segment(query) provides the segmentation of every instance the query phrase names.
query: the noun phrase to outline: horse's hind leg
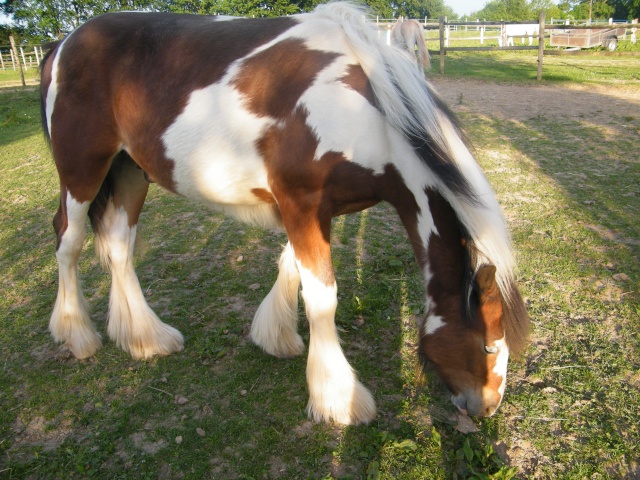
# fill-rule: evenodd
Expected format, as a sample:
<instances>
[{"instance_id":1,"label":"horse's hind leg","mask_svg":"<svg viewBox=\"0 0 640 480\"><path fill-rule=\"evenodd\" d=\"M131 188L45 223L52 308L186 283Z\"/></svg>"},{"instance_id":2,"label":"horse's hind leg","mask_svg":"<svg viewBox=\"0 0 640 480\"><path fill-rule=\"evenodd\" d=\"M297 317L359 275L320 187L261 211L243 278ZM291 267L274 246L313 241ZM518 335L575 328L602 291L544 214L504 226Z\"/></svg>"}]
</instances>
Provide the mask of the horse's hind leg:
<instances>
[{"instance_id":1,"label":"horse's hind leg","mask_svg":"<svg viewBox=\"0 0 640 480\"><path fill-rule=\"evenodd\" d=\"M278 357L290 357L300 355L304 350L304 343L297 332L298 312L298 293L300 282L300 276L296 265L294 252L289 242L282 252L279 262L279 271L277 279L271 290L258 309L254 317L251 328L251 339L268 353Z\"/></svg>"},{"instance_id":2,"label":"horse's hind leg","mask_svg":"<svg viewBox=\"0 0 640 480\"><path fill-rule=\"evenodd\" d=\"M133 256L137 230L137 223L148 189L148 183L144 177L144 173L138 168L127 154L121 153L115 159L104 184L90 211L90 215L96 236L96 247L103 264L107 265L113 275L110 296L108 330L109 337L135 358L146 358L156 355L166 355L183 349L183 338L179 331L161 321L147 304L134 269Z\"/></svg>"},{"instance_id":3,"label":"horse's hind leg","mask_svg":"<svg viewBox=\"0 0 640 480\"><path fill-rule=\"evenodd\" d=\"M78 280L78 263L86 233L85 226L87 215L90 205L90 201L78 202L64 186L61 190L60 206L54 220L54 226L58 239L58 245L56 253L59 270L58 294L49 324L49 330L56 341L61 342L69 349L76 358L82 359L92 356L101 345L101 339L89 317L87 306Z\"/></svg>"}]
</instances>

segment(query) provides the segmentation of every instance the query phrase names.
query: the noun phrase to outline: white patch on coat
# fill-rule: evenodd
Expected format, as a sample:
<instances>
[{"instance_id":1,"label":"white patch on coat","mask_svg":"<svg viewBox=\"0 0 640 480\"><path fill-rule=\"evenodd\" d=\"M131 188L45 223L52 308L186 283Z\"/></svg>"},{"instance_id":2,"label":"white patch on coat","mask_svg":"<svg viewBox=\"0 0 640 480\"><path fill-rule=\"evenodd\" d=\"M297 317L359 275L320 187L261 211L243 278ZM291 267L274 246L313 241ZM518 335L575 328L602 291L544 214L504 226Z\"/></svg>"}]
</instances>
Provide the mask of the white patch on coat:
<instances>
[{"instance_id":1,"label":"white patch on coat","mask_svg":"<svg viewBox=\"0 0 640 480\"><path fill-rule=\"evenodd\" d=\"M307 123L320 141L314 157L319 160L328 151L344 153L345 158L372 170L377 174L383 173L385 164L389 163L389 141L385 133L385 121L379 112L360 94L340 81L346 74L345 65L340 62L336 62L320 74L315 84L306 91L300 99L299 104L308 112Z\"/></svg>"},{"instance_id":2,"label":"white patch on coat","mask_svg":"<svg viewBox=\"0 0 640 480\"><path fill-rule=\"evenodd\" d=\"M430 335L434 333L441 328L446 325L441 316L429 315L425 323L424 328L424 335Z\"/></svg>"},{"instance_id":3,"label":"white patch on coat","mask_svg":"<svg viewBox=\"0 0 640 480\"><path fill-rule=\"evenodd\" d=\"M52 138L52 117L58 90L58 83L59 63L64 44L70 35L62 41L58 47L52 64L51 77L51 81L47 89L46 104L45 108L49 138Z\"/></svg>"},{"instance_id":4,"label":"white patch on coat","mask_svg":"<svg viewBox=\"0 0 640 480\"><path fill-rule=\"evenodd\" d=\"M162 136L167 158L171 159L175 165L173 174L177 192L255 223L274 225L278 223L272 206L255 196L252 189L260 189L270 192L266 168L255 144L262 135L265 128L274 122L271 118L255 116L245 108L243 98L239 92L223 82L192 92L185 108Z\"/></svg>"},{"instance_id":5,"label":"white patch on coat","mask_svg":"<svg viewBox=\"0 0 640 480\"><path fill-rule=\"evenodd\" d=\"M496 363L493 369L493 373L498 376L502 377L502 382L498 390L501 397L503 396L506 388L509 353L509 349L504 338L503 338L494 342L493 346L498 349Z\"/></svg>"}]
</instances>

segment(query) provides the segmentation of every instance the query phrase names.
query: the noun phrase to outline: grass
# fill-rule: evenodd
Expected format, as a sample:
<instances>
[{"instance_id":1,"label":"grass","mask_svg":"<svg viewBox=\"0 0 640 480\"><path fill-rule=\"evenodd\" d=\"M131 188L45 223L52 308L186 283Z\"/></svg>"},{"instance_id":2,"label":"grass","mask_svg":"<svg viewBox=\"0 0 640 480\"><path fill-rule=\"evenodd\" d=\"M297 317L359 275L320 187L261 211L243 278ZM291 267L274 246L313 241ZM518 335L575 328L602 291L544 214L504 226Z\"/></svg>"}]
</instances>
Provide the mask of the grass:
<instances>
[{"instance_id":1,"label":"grass","mask_svg":"<svg viewBox=\"0 0 640 480\"><path fill-rule=\"evenodd\" d=\"M4 70L0 70L0 87L20 86L22 85L21 81L20 72L17 70L13 70L8 68ZM23 71L25 81L27 85L35 85L38 80L38 69L34 67Z\"/></svg>"},{"instance_id":2,"label":"grass","mask_svg":"<svg viewBox=\"0 0 640 480\"><path fill-rule=\"evenodd\" d=\"M640 287L639 166L634 153L640 139L640 117L631 109L610 115L596 112L588 118L543 115L521 121L465 112L462 117L479 159L505 208L519 256L521 286L533 323L531 345L521 361L512 363L506 399L495 417L475 421L467 434L444 388L430 371L423 380L417 374L415 318L422 313L423 288L401 225L390 208L383 205L335 221L332 235L340 301L337 322L348 358L375 397L380 411L372 425L346 428L310 423L306 417L305 359L280 360L265 355L247 340L252 315L274 280L284 234L248 227L152 187L140 222L145 243L135 263L148 302L164 320L180 329L186 337L186 351L168 357L136 362L108 341L93 359L78 362L59 350L48 335L47 324L56 292L55 240L50 222L57 206L58 186L54 167L41 133L37 97L32 88L0 90L0 272L0 475L4 478L448 478L630 478L638 475L640 380ZM104 337L109 282L95 258L90 234L79 270L92 315ZM633 81L610 82L600 77L595 81L626 89ZM301 332L308 343L308 329L301 309Z\"/></svg>"},{"instance_id":3,"label":"grass","mask_svg":"<svg viewBox=\"0 0 640 480\"><path fill-rule=\"evenodd\" d=\"M543 60L542 78L547 81L556 83L569 81L581 83L594 83L608 85L637 85L640 80L640 56L547 56ZM479 78L495 81L509 82L536 81L537 73L537 51L514 51L506 52L496 51L480 52L476 51L464 52L447 52L445 59L445 75L452 77ZM439 56L435 55L432 58L432 70L439 73Z\"/></svg>"}]
</instances>

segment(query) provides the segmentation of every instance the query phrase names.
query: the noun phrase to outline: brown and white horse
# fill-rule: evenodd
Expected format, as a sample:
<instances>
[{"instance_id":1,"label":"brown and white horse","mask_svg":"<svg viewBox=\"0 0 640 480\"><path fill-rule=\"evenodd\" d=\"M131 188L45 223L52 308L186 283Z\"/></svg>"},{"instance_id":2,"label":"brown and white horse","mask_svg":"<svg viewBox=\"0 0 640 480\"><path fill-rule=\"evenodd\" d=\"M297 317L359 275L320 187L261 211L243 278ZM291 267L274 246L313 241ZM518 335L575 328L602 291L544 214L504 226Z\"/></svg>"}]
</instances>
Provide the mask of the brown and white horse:
<instances>
[{"instance_id":1,"label":"brown and white horse","mask_svg":"<svg viewBox=\"0 0 640 480\"><path fill-rule=\"evenodd\" d=\"M393 44L408 52L412 59L415 61L423 74L425 69L430 69L430 56L425 44L424 29L422 25L419 21L412 19L398 21L393 27L391 31L391 40Z\"/></svg>"},{"instance_id":2,"label":"brown and white horse","mask_svg":"<svg viewBox=\"0 0 640 480\"><path fill-rule=\"evenodd\" d=\"M134 269L133 256L138 221L150 180L170 191L256 224L283 227L289 240L281 256L277 281L258 309L251 327L251 339L268 353L282 358L303 354L305 347L296 327L299 286L310 326L307 378L310 396L307 410L312 419L354 424L372 421L377 411L371 393L358 381L341 348L334 320L338 297L329 244L332 217L362 210L384 200L394 205L403 223L426 281L427 315L420 327L421 351L433 362L460 409L476 415L492 415L503 397L509 351L522 349L528 320L515 284L509 234L495 195L468 149L453 118L410 61L379 41L376 32L364 19L362 11L342 2L320 6L312 13L272 19L238 19L157 13L112 13L92 19L65 38L43 59L41 95L44 124L60 179L60 206L54 219L60 285L50 324L51 334L78 358L93 356L102 340L89 316L78 278L78 261L85 236L85 218L91 219L99 255L112 274L107 335L136 359L183 350L183 335L160 320L146 303Z\"/></svg>"}]
</instances>

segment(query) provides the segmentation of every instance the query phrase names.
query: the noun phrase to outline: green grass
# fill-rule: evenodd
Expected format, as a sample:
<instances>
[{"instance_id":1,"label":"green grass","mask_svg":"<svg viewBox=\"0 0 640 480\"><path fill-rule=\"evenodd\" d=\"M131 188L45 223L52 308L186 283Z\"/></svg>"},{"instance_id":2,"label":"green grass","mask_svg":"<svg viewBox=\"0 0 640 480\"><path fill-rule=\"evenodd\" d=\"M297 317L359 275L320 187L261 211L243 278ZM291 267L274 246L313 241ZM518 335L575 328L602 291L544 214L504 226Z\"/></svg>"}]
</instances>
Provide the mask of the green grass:
<instances>
[{"instance_id":1,"label":"green grass","mask_svg":"<svg viewBox=\"0 0 640 480\"><path fill-rule=\"evenodd\" d=\"M0 70L0 87L21 86L22 84L19 70L14 70L7 67L5 70ZM38 76L38 69L34 67L24 70L23 72L26 84L29 85L33 85L37 82Z\"/></svg>"},{"instance_id":2,"label":"green grass","mask_svg":"<svg viewBox=\"0 0 640 480\"><path fill-rule=\"evenodd\" d=\"M543 60L542 79L551 82L570 82L627 85L637 85L640 80L640 56L554 56L546 55ZM527 82L536 81L537 73L537 51L474 51L464 52L447 52L445 59L445 76L474 78L492 81L513 82ZM431 75L439 75L439 56L435 54L432 58L432 68Z\"/></svg>"},{"instance_id":3,"label":"green grass","mask_svg":"<svg viewBox=\"0 0 640 480\"><path fill-rule=\"evenodd\" d=\"M423 287L401 224L387 205L335 220L333 230L334 260L339 287L337 321L347 356L375 397L380 411L372 425L346 428L313 424L306 419L305 359L279 360L266 355L250 343L247 336L252 315L273 282L284 234L243 225L152 187L140 222L144 243L135 264L147 301L162 318L184 332L186 351L163 358L136 362L108 341L93 359L77 362L55 346L46 328L56 293L55 241L50 222L57 206L58 183L51 157L41 134L37 95L32 89L0 90L0 289L0 478L404 478L617 478L638 476L640 381L640 287L639 166L634 153L640 140L640 116L631 109L610 116L599 113L585 119L543 114L523 121L466 113L462 117L477 154L507 214L519 256L521 286L533 323L532 343L521 361L512 363L505 402L494 418L473 420L477 431L465 435L455 427L460 418L435 374L417 375L415 318L422 313ZM104 337L109 282L95 258L90 234L79 269L92 315ZM301 333L308 343L308 330L301 307Z\"/></svg>"}]
</instances>

